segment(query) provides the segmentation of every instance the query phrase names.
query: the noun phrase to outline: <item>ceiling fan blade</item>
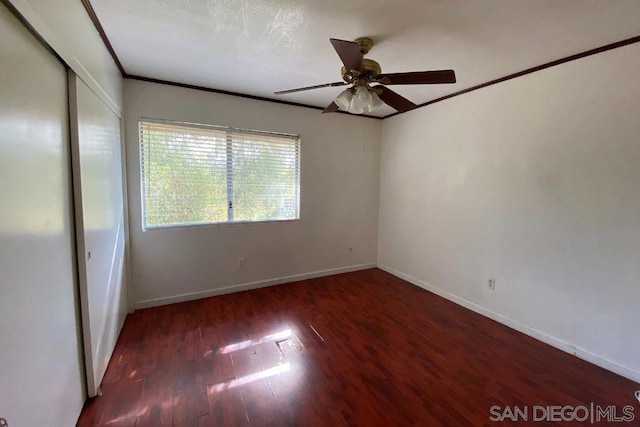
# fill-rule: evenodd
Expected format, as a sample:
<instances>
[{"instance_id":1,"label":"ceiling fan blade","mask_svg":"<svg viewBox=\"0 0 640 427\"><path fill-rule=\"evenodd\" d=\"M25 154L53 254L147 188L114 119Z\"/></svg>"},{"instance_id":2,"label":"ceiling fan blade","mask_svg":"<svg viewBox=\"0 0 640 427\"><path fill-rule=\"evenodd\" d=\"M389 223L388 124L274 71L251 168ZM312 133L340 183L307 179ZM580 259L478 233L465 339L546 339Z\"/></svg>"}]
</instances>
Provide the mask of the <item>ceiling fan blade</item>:
<instances>
[{"instance_id":1,"label":"ceiling fan blade","mask_svg":"<svg viewBox=\"0 0 640 427\"><path fill-rule=\"evenodd\" d=\"M297 92L309 90L322 88L329 87L343 86L349 84L345 82L332 82L334 83L329 83L312 86L305 87L288 90L281 91L273 93L276 95L279 95Z\"/></svg>"},{"instance_id":2,"label":"ceiling fan blade","mask_svg":"<svg viewBox=\"0 0 640 427\"><path fill-rule=\"evenodd\" d=\"M385 85L399 85L422 84L439 84L454 83L456 82L456 78L454 70L437 70L434 71L398 73L382 74L376 76L376 80Z\"/></svg>"},{"instance_id":3,"label":"ceiling fan blade","mask_svg":"<svg viewBox=\"0 0 640 427\"><path fill-rule=\"evenodd\" d=\"M335 102L332 102L330 105L325 108L322 113L330 113L338 111L339 107L338 106Z\"/></svg>"},{"instance_id":4,"label":"ceiling fan blade","mask_svg":"<svg viewBox=\"0 0 640 427\"><path fill-rule=\"evenodd\" d=\"M381 85L373 87L379 91L379 95L380 99L393 108L402 113L413 109L417 107L417 105L395 92Z\"/></svg>"},{"instance_id":5,"label":"ceiling fan blade","mask_svg":"<svg viewBox=\"0 0 640 427\"><path fill-rule=\"evenodd\" d=\"M358 71L363 71L363 56L360 45L354 42L341 40L332 38L330 41L339 56L345 67L349 71L353 70Z\"/></svg>"}]
</instances>

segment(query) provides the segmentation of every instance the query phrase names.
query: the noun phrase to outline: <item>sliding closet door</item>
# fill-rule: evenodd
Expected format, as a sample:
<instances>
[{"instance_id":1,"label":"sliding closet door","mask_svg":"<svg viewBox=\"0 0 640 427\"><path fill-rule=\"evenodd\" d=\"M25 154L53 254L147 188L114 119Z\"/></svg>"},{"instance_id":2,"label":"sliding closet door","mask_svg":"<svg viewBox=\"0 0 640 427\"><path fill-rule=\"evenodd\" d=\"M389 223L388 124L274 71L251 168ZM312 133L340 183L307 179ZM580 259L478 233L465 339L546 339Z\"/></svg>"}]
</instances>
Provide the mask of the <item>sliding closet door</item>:
<instances>
[{"instance_id":1,"label":"sliding closet door","mask_svg":"<svg viewBox=\"0 0 640 427\"><path fill-rule=\"evenodd\" d=\"M69 71L69 84L73 174L76 215L76 231L78 254L78 265L88 394L93 397L97 394L127 312L125 270L125 229L121 137L121 120L88 86L71 71Z\"/></svg>"},{"instance_id":2,"label":"sliding closet door","mask_svg":"<svg viewBox=\"0 0 640 427\"><path fill-rule=\"evenodd\" d=\"M66 69L56 57L41 45L21 23L0 2L0 418L5 418L10 426L70 426L75 424L84 402L84 378L79 327L79 313L76 288L70 170L70 153Z\"/></svg>"}]
</instances>

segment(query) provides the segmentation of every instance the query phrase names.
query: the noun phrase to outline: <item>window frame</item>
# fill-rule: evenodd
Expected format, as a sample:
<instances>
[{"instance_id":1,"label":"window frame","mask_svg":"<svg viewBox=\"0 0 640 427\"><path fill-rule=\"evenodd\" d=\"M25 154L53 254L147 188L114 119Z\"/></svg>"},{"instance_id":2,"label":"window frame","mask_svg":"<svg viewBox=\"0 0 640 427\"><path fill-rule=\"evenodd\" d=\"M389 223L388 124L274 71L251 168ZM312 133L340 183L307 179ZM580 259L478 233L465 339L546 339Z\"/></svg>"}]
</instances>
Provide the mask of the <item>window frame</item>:
<instances>
[{"instance_id":1,"label":"window frame","mask_svg":"<svg viewBox=\"0 0 640 427\"><path fill-rule=\"evenodd\" d=\"M301 165L302 161L301 152L302 142L299 134L294 134L264 131L227 126L165 119L150 118L140 116L137 121L138 142L141 225L142 231L174 230L178 229L256 224L297 222L301 220L301 192L302 182ZM227 220L215 222L196 222L181 224L147 226L145 218L145 199L146 195L145 184L143 149L144 144L140 130L141 123L152 123L163 124L226 132L227 154ZM297 143L296 157L297 173L297 195L296 218L278 219L243 220L233 220L233 200L233 175L229 173L229 166L232 162L233 132L249 135L272 137L290 138ZM231 155L231 163L229 160Z\"/></svg>"}]
</instances>

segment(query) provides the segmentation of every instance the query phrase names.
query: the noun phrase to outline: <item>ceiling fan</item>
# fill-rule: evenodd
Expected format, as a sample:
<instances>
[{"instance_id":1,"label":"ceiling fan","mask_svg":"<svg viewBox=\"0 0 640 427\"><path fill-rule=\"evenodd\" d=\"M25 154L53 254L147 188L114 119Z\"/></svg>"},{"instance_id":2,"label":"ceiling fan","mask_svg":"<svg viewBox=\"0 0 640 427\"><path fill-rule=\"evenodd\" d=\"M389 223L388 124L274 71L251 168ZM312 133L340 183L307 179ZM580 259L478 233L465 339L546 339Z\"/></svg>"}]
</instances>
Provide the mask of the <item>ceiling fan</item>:
<instances>
[{"instance_id":1,"label":"ceiling fan","mask_svg":"<svg viewBox=\"0 0 640 427\"><path fill-rule=\"evenodd\" d=\"M321 88L352 85L339 94L335 99L322 113L334 112L340 109L353 114L359 114L368 113L385 103L400 112L406 112L418 106L385 86L392 85L438 84L456 83L455 71L451 70L443 70L382 74L380 65L376 61L363 57L369 52L373 45L373 39L366 37L361 37L352 42L332 38L330 41L344 65L341 70L343 81L324 84L276 92L275 95L280 95Z\"/></svg>"}]
</instances>

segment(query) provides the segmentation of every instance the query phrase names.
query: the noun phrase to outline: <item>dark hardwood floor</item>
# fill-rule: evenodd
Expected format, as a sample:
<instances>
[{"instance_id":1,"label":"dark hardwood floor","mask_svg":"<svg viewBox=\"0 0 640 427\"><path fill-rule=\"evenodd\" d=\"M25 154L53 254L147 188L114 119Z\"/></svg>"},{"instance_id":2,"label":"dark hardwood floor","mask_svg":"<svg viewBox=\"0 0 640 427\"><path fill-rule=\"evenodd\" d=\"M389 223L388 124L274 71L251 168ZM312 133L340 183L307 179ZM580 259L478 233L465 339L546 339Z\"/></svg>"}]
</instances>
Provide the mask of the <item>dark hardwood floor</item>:
<instances>
[{"instance_id":1,"label":"dark hardwood floor","mask_svg":"<svg viewBox=\"0 0 640 427\"><path fill-rule=\"evenodd\" d=\"M585 405L591 402L602 405L635 405L636 418L640 419L640 408L632 395L639 385L560 351L412 285L378 269L372 269L139 311L128 317L102 384L102 396L87 402L78 425L139 426L328 425L377 425L472 426L491 425L489 408L494 405Z\"/></svg>"}]
</instances>

